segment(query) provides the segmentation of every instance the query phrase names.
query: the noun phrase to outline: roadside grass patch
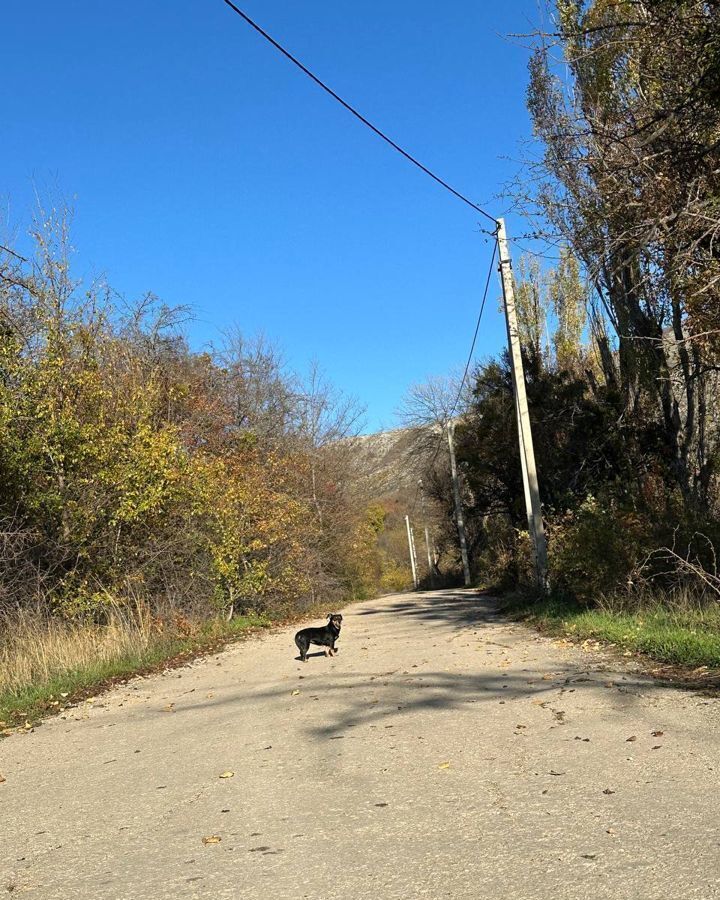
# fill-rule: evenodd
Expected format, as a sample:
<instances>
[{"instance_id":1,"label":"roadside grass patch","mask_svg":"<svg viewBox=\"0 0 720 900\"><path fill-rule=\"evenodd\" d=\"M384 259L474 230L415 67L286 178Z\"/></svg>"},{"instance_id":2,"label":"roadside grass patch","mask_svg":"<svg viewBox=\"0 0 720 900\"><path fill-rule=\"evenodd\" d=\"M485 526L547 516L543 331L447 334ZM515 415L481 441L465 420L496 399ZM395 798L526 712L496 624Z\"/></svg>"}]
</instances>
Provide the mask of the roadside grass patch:
<instances>
[{"instance_id":1,"label":"roadside grass patch","mask_svg":"<svg viewBox=\"0 0 720 900\"><path fill-rule=\"evenodd\" d=\"M15 621L0 639L0 733L14 730L18 725L33 724L42 716L61 710L119 680L169 665L182 663L202 653L218 650L231 641L256 628L270 626L270 620L260 616L238 616L229 621L217 619L196 623L190 634L166 633L155 634L143 621L116 616L108 625L62 623L26 616Z\"/></svg>"},{"instance_id":2,"label":"roadside grass patch","mask_svg":"<svg viewBox=\"0 0 720 900\"><path fill-rule=\"evenodd\" d=\"M529 622L547 633L581 639L593 639L610 642L625 650L641 653L661 662L693 669L701 667L720 668L720 605L693 606L689 604L664 606L660 601L633 610L612 608L613 604L607 604L608 608L586 608L556 597L539 598L512 594L500 600L501 609L512 618Z\"/></svg>"}]
</instances>

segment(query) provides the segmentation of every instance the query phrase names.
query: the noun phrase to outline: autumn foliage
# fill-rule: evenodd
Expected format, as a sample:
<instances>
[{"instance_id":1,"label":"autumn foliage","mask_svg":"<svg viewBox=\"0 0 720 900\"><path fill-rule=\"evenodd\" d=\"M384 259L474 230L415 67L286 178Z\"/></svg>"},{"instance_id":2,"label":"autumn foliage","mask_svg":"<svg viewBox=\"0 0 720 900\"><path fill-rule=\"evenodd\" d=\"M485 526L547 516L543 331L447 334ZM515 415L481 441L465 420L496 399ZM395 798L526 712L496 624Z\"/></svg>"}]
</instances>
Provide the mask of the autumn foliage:
<instances>
[{"instance_id":1,"label":"autumn foliage","mask_svg":"<svg viewBox=\"0 0 720 900\"><path fill-rule=\"evenodd\" d=\"M65 218L51 213L43 217L34 232L36 255L30 261L6 249L0 259L0 612L26 609L101 620L110 606L143 604L160 618L166 608L192 615L299 609L321 599L328 605L376 590L382 573L376 552L377 520L354 489L341 439L354 429L355 407L336 395L316 371L303 383L284 368L273 347L232 334L220 349L192 353L181 330L185 312L167 308L151 296L128 306L101 283L83 292L71 276Z\"/></svg>"}]
</instances>

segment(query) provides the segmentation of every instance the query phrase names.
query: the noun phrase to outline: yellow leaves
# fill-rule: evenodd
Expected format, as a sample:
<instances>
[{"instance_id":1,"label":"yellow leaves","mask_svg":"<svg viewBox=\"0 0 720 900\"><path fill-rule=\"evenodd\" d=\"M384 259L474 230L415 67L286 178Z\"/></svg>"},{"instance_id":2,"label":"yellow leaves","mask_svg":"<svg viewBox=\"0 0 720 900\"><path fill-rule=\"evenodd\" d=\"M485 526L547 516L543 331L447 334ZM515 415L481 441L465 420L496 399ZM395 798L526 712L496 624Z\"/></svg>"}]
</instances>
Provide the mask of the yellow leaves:
<instances>
[{"instance_id":1,"label":"yellow leaves","mask_svg":"<svg viewBox=\"0 0 720 900\"><path fill-rule=\"evenodd\" d=\"M216 844L220 843L222 839L219 835L210 835L202 838L202 844L208 846L206 845Z\"/></svg>"},{"instance_id":2,"label":"yellow leaves","mask_svg":"<svg viewBox=\"0 0 720 900\"><path fill-rule=\"evenodd\" d=\"M42 553L46 552L54 580L49 587L53 609L69 618L99 614L104 622L113 603L149 602L171 595L180 602L216 603L218 608L259 608L270 599L281 606L309 592L312 580L373 589L378 581L376 538L384 526L385 511L381 505L350 512L340 484L348 471L298 433L291 411L286 432L279 420L271 441L232 424L237 413L236 383L217 356L190 352L176 333L164 330L173 320L150 301L127 313L94 296L64 306L46 284L46 295L28 299L33 342L26 347L11 334L0 337L0 431L8 498L22 497L22 517ZM279 382L262 383L270 401L282 398L284 373L276 373Z\"/></svg>"},{"instance_id":3,"label":"yellow leaves","mask_svg":"<svg viewBox=\"0 0 720 900\"><path fill-rule=\"evenodd\" d=\"M226 771L217 776L221 779L228 779L234 777L235 772L231 771Z\"/></svg>"}]
</instances>

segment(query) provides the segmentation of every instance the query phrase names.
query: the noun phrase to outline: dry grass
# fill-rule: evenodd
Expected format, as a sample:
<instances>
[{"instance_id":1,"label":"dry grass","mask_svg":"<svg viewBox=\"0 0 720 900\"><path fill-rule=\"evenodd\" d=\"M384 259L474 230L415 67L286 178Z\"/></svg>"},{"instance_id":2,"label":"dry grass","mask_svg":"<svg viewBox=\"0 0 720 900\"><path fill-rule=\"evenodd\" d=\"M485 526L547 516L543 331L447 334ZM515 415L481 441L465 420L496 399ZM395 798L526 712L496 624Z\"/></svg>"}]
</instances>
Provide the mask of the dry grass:
<instances>
[{"instance_id":1,"label":"dry grass","mask_svg":"<svg viewBox=\"0 0 720 900\"><path fill-rule=\"evenodd\" d=\"M252 629L269 625L269 619L256 615L236 616L230 621L217 617L191 620L171 609L163 615L151 614L146 606L139 604L133 608L110 606L106 624L71 622L34 613L22 612L0 619L0 736L11 732L15 724L36 721L44 715L62 708L119 677L124 678L169 662L214 649Z\"/></svg>"},{"instance_id":2,"label":"dry grass","mask_svg":"<svg viewBox=\"0 0 720 900\"><path fill-rule=\"evenodd\" d=\"M0 636L0 694L16 693L31 685L49 682L65 673L90 667L103 666L116 660L143 656L154 637L151 618L140 609L129 614L118 608L111 611L106 626L89 623L72 623L22 611L9 618L4 619Z\"/></svg>"}]
</instances>

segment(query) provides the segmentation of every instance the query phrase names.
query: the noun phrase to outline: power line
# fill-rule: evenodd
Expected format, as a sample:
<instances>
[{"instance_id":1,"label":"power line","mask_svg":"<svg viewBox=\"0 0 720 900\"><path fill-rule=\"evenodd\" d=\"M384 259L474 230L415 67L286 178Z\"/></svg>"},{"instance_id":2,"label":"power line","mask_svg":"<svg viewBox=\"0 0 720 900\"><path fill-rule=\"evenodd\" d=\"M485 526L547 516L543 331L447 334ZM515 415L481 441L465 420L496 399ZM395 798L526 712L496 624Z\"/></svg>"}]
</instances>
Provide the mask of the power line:
<instances>
[{"instance_id":1,"label":"power line","mask_svg":"<svg viewBox=\"0 0 720 900\"><path fill-rule=\"evenodd\" d=\"M471 345L458 393L452 407L448 419L452 418L461 397L472 359L484 310L497 249L497 241L495 241L485 285L482 301Z\"/></svg>"},{"instance_id":2,"label":"power line","mask_svg":"<svg viewBox=\"0 0 720 900\"><path fill-rule=\"evenodd\" d=\"M454 188L412 156L341 97L254 21L243 11L230 0L222 0L225 4L306 75L354 116L400 154L457 198L494 223L496 219L475 203Z\"/></svg>"},{"instance_id":3,"label":"power line","mask_svg":"<svg viewBox=\"0 0 720 900\"><path fill-rule=\"evenodd\" d=\"M411 163L462 202L491 221L496 228L492 233L496 238L497 232L497 219L446 182L400 146L339 95L277 41L231 0L222 0L226 5L316 84L368 128ZM452 419L463 392L473 355L485 306L497 248L497 239L494 246L481 304L466 365L457 394L448 415L448 419ZM431 468L439 452L443 436L442 430L436 448L430 463ZM411 509L411 516L414 511L418 497L417 488Z\"/></svg>"},{"instance_id":4,"label":"power line","mask_svg":"<svg viewBox=\"0 0 720 900\"><path fill-rule=\"evenodd\" d=\"M452 419L462 395L469 370L472 360L486 302L493 270L493 266L497 252L497 240L495 240L479 312L470 349L464 371L456 396L447 416L448 422ZM435 450L427 469L432 469L443 442L444 428L441 428ZM410 517L413 515L418 499L419 488L417 487L411 508Z\"/></svg>"}]
</instances>

